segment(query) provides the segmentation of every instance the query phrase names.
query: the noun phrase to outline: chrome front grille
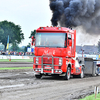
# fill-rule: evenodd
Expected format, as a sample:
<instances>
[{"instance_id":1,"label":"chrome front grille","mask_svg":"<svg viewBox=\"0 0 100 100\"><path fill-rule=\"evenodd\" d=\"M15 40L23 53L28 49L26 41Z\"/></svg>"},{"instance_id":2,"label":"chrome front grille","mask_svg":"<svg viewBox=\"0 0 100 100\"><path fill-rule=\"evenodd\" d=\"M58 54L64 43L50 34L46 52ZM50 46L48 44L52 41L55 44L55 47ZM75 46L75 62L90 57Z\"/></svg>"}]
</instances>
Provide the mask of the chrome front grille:
<instances>
[{"instance_id":1,"label":"chrome front grille","mask_svg":"<svg viewBox=\"0 0 100 100\"><path fill-rule=\"evenodd\" d=\"M52 58L50 57L43 57L43 64L52 64Z\"/></svg>"}]
</instances>

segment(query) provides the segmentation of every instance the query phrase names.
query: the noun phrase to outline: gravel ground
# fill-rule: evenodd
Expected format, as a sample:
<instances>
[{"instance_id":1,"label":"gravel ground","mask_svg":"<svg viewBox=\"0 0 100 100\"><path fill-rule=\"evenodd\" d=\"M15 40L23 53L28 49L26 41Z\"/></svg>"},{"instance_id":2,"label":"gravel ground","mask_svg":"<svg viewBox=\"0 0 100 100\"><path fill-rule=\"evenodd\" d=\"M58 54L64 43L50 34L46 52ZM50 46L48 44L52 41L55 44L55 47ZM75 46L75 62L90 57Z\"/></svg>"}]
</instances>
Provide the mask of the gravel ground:
<instances>
[{"instance_id":1,"label":"gravel ground","mask_svg":"<svg viewBox=\"0 0 100 100\"><path fill-rule=\"evenodd\" d=\"M97 85L100 89L100 76L94 77L85 77L84 79L76 78L71 78L71 79L67 81L62 79L62 77L58 77L44 76L40 79L36 79L34 76L33 70L32 69L28 69L22 70L22 69L20 70L0 70L0 100L79 100L77 99L82 98L92 93L93 93L95 85L96 87ZM12 63L14 64L10 63L2 64L0 62L0 67L31 67L32 65L32 63Z\"/></svg>"}]
</instances>

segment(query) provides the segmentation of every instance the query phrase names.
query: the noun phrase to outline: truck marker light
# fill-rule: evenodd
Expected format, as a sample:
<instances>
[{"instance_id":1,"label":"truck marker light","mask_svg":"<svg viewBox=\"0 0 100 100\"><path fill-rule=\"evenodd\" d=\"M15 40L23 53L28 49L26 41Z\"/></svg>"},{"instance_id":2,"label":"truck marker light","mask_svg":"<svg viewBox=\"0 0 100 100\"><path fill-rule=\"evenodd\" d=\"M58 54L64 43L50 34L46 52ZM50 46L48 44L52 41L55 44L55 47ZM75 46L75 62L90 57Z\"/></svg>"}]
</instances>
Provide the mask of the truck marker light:
<instances>
[{"instance_id":1,"label":"truck marker light","mask_svg":"<svg viewBox=\"0 0 100 100\"><path fill-rule=\"evenodd\" d=\"M59 65L62 65L62 59L60 57L59 61Z\"/></svg>"},{"instance_id":2,"label":"truck marker light","mask_svg":"<svg viewBox=\"0 0 100 100\"><path fill-rule=\"evenodd\" d=\"M41 69L38 70L41 71Z\"/></svg>"},{"instance_id":3,"label":"truck marker light","mask_svg":"<svg viewBox=\"0 0 100 100\"><path fill-rule=\"evenodd\" d=\"M38 71L36 68L35 71Z\"/></svg>"},{"instance_id":4,"label":"truck marker light","mask_svg":"<svg viewBox=\"0 0 100 100\"><path fill-rule=\"evenodd\" d=\"M38 57L36 57L36 64L38 64Z\"/></svg>"},{"instance_id":5,"label":"truck marker light","mask_svg":"<svg viewBox=\"0 0 100 100\"><path fill-rule=\"evenodd\" d=\"M62 73L62 70L59 70L60 73Z\"/></svg>"},{"instance_id":6,"label":"truck marker light","mask_svg":"<svg viewBox=\"0 0 100 100\"><path fill-rule=\"evenodd\" d=\"M58 72L56 69L55 72Z\"/></svg>"},{"instance_id":7,"label":"truck marker light","mask_svg":"<svg viewBox=\"0 0 100 100\"><path fill-rule=\"evenodd\" d=\"M55 70L55 73L62 73L62 70Z\"/></svg>"}]
</instances>

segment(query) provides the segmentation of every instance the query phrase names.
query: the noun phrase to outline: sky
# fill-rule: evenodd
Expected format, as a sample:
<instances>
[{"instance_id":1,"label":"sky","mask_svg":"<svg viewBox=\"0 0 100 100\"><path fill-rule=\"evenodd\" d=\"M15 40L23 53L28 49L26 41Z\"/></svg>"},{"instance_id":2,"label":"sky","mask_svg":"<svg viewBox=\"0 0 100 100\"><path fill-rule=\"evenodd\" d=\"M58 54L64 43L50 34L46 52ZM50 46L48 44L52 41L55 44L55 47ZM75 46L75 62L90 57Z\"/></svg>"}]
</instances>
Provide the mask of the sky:
<instances>
[{"instance_id":1,"label":"sky","mask_svg":"<svg viewBox=\"0 0 100 100\"><path fill-rule=\"evenodd\" d=\"M31 38L30 40L29 37L31 33L31 31L33 31L39 27L42 26L51 26L51 20L50 22L52 15L52 13L49 7L49 0L2 0L2 1L0 0L0 21L4 21L5 20L10 21L12 22L16 24L14 25L20 25L25 38L22 42L21 44L20 42L20 46L24 46L29 45L27 44L31 42Z\"/></svg>"},{"instance_id":2,"label":"sky","mask_svg":"<svg viewBox=\"0 0 100 100\"><path fill-rule=\"evenodd\" d=\"M31 43L31 39L29 39L29 37L31 33L31 31L33 31L39 27L42 26L51 26L51 23L52 13L49 6L49 0L3 0L1 1L0 2L0 21L4 21L5 20L10 21L16 24L16 25L20 25L25 38L20 44L19 46L27 46L29 42L30 43ZM82 32L76 28L77 32L77 39L76 41L77 45L83 45L88 44L90 45L94 44L98 44L97 43L100 37L95 37L95 38L92 36L88 36L88 34L82 34Z\"/></svg>"}]
</instances>

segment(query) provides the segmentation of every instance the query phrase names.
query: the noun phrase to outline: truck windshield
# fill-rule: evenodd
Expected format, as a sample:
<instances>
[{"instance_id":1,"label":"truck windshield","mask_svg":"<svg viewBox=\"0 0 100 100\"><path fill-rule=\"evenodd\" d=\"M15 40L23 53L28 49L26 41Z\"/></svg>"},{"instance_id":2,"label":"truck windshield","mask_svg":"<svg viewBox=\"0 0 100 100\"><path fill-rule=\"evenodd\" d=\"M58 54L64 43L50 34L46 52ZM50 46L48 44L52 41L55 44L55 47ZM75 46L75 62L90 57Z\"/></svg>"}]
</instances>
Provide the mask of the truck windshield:
<instances>
[{"instance_id":1,"label":"truck windshield","mask_svg":"<svg viewBox=\"0 0 100 100\"><path fill-rule=\"evenodd\" d=\"M36 33L36 41L35 46L40 47L59 47L62 48L60 47L64 48L65 40L66 33Z\"/></svg>"}]
</instances>

